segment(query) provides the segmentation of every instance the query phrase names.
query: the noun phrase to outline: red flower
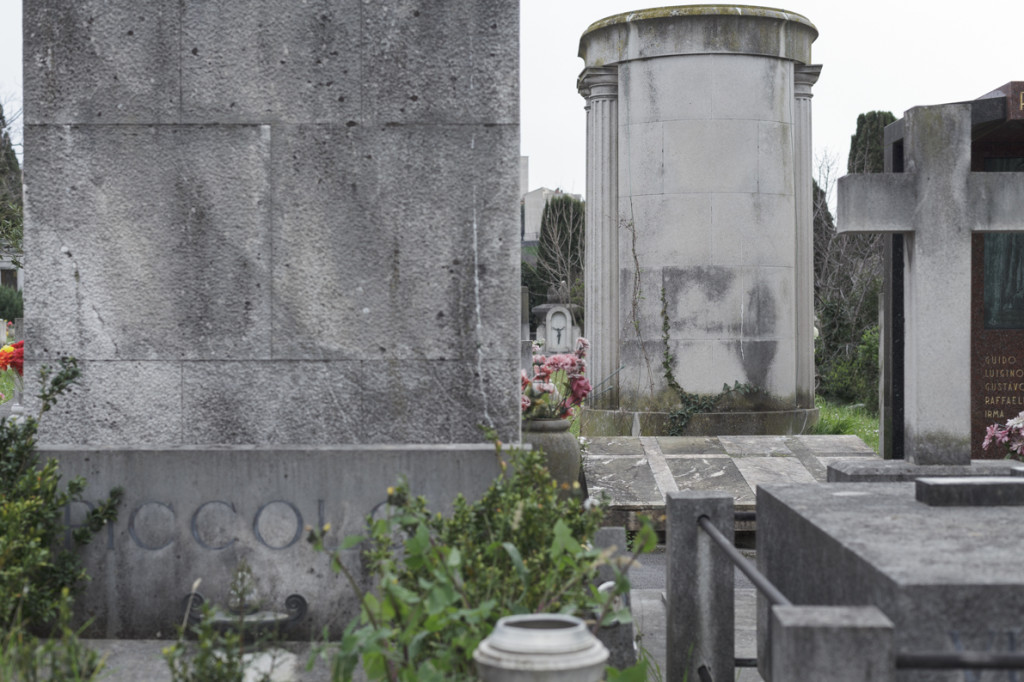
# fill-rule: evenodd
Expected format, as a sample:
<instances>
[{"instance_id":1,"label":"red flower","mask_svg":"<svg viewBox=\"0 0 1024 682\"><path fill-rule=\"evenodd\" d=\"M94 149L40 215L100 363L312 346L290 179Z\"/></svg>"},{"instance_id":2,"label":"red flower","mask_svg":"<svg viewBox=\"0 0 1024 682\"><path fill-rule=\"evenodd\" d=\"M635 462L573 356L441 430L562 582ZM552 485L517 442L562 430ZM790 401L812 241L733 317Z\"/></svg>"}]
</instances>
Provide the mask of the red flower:
<instances>
[{"instance_id":1,"label":"red flower","mask_svg":"<svg viewBox=\"0 0 1024 682\"><path fill-rule=\"evenodd\" d=\"M572 397L570 403L573 405L581 403L591 391L592 387L588 379L584 377L574 377L571 381L570 389Z\"/></svg>"},{"instance_id":2,"label":"red flower","mask_svg":"<svg viewBox=\"0 0 1024 682\"><path fill-rule=\"evenodd\" d=\"M23 376L23 349L24 341L18 341L11 345L7 345L0 348L0 370L5 370L12 366L15 369L19 376Z\"/></svg>"}]
</instances>

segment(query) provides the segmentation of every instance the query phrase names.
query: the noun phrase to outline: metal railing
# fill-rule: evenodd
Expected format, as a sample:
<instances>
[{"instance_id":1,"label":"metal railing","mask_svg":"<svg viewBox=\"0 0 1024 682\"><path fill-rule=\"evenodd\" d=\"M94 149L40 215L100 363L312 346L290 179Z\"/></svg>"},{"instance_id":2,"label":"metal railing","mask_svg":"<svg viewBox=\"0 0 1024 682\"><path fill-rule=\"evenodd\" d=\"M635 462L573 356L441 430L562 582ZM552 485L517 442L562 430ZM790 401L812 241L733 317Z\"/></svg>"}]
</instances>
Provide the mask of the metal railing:
<instances>
[{"instance_id":1,"label":"metal railing","mask_svg":"<svg viewBox=\"0 0 1024 682\"><path fill-rule=\"evenodd\" d=\"M773 605L791 606L792 602L747 560L742 555L735 547L732 542L713 525L709 517L705 515L698 518L697 523L730 559L736 568L738 568Z\"/></svg>"}]
</instances>

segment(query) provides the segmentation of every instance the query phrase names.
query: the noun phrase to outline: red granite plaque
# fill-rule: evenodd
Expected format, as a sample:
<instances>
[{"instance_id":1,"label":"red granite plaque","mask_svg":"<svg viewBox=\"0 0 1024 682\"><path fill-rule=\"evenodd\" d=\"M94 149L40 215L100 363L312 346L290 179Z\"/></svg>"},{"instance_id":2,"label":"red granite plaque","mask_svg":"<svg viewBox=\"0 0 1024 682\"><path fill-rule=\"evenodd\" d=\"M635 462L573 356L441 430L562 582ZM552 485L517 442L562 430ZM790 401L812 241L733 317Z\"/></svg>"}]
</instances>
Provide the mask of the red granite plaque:
<instances>
[{"instance_id":1,"label":"red granite plaque","mask_svg":"<svg viewBox=\"0 0 1024 682\"><path fill-rule=\"evenodd\" d=\"M1002 458L1005 453L998 449L982 450L982 444L987 426L998 421L1002 423L1024 411L1024 232L1010 233L993 233L975 233L972 237L972 323L971 362L971 442L972 458Z\"/></svg>"}]
</instances>

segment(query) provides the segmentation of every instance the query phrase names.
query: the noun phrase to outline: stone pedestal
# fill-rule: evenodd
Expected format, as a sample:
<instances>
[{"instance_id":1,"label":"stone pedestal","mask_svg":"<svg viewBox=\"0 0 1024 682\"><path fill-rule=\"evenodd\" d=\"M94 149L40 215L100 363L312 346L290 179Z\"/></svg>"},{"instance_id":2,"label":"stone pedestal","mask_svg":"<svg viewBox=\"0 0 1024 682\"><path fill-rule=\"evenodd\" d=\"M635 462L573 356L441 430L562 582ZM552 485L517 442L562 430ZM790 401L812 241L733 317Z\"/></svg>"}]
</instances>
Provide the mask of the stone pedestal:
<instances>
[{"instance_id":1,"label":"stone pedestal","mask_svg":"<svg viewBox=\"0 0 1024 682\"><path fill-rule=\"evenodd\" d=\"M854 679L895 679L901 682L941 682L976 679L987 680L1014 679L1014 673L946 670L891 670L892 655L972 651L998 653L1019 651L1024 591L1021 544L1024 539L1019 506L1003 506L1006 482L996 479L968 484L978 489L966 497L982 506L933 506L917 501L914 483L832 483L825 485L762 485L757 492L757 569L798 607L876 607L893 626L889 636L887 623L876 615L863 622L850 614L832 625L841 627L868 626L860 635L875 638L874 675ZM793 644L808 643L782 619L773 619L766 599L759 597L759 661L765 680L782 681L770 675L772 662L764 657L771 651L779 652L772 642L780 626L791 631L784 636ZM823 634L835 648L835 661L844 661L851 632L836 638L826 630ZM870 664L860 656L850 660L850 669ZM815 658L811 649L803 663L813 669ZM851 679L830 673L816 679ZM829 625L804 621L803 627ZM786 676L783 680L813 678ZM981 491L990 487L990 497Z\"/></svg>"}]
</instances>

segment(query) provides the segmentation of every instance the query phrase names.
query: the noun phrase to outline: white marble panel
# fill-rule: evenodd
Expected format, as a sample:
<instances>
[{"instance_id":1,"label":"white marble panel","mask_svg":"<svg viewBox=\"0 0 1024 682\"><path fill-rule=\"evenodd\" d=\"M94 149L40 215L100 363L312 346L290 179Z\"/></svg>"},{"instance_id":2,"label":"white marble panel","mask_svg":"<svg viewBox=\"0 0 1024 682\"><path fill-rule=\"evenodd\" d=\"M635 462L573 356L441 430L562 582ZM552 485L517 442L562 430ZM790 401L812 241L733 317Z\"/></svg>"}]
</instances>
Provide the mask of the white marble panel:
<instances>
[{"instance_id":1,"label":"white marble panel","mask_svg":"<svg viewBox=\"0 0 1024 682\"><path fill-rule=\"evenodd\" d=\"M722 350L723 342L716 340L692 341L673 343L672 347L677 359L674 375L679 383L688 391L693 392L714 394L720 391L723 383L744 379L742 367L736 362L721 363L717 358L728 357Z\"/></svg>"},{"instance_id":2,"label":"white marble panel","mask_svg":"<svg viewBox=\"0 0 1024 682\"><path fill-rule=\"evenodd\" d=\"M740 333L745 293L742 272L736 269L711 266L695 266L682 268L664 268L663 273L663 283L665 291L665 307L671 321L670 337L674 340L705 340L733 338Z\"/></svg>"},{"instance_id":3,"label":"white marble panel","mask_svg":"<svg viewBox=\"0 0 1024 682\"><path fill-rule=\"evenodd\" d=\"M758 124L758 190L760 193L794 195L794 144L792 127L789 123L762 122Z\"/></svg>"},{"instance_id":4,"label":"white marble panel","mask_svg":"<svg viewBox=\"0 0 1024 682\"><path fill-rule=\"evenodd\" d=\"M635 227L638 231L636 254L643 267L654 267L660 265L696 265L710 263L712 254L712 195L708 194L635 195L631 202Z\"/></svg>"},{"instance_id":5,"label":"white marble panel","mask_svg":"<svg viewBox=\"0 0 1024 682\"><path fill-rule=\"evenodd\" d=\"M711 58L712 86L711 91L712 119L746 119L789 123L792 116L792 62L751 55L718 55Z\"/></svg>"},{"instance_id":6,"label":"white marble panel","mask_svg":"<svg viewBox=\"0 0 1024 682\"><path fill-rule=\"evenodd\" d=\"M793 268L763 267L745 269L741 274L744 312L741 332L744 338L755 339L775 339L791 341L794 333Z\"/></svg>"},{"instance_id":7,"label":"white marble panel","mask_svg":"<svg viewBox=\"0 0 1024 682\"><path fill-rule=\"evenodd\" d=\"M626 62L619 65L620 91L624 124L631 124L682 119L712 119L712 65L715 57L708 55L687 55Z\"/></svg>"},{"instance_id":8,"label":"white marble panel","mask_svg":"<svg viewBox=\"0 0 1024 682\"><path fill-rule=\"evenodd\" d=\"M757 165L759 137L757 121L740 120L680 120L664 122L664 191L668 193L709 192L758 192L758 172Z\"/></svg>"},{"instance_id":9,"label":"white marble panel","mask_svg":"<svg viewBox=\"0 0 1024 682\"><path fill-rule=\"evenodd\" d=\"M665 191L664 184L664 154L663 123L641 123L619 127L619 176L618 189L620 197L656 194L661 194Z\"/></svg>"},{"instance_id":10,"label":"white marble panel","mask_svg":"<svg viewBox=\"0 0 1024 682\"><path fill-rule=\"evenodd\" d=\"M673 373L676 378L685 389L691 391L698 390L692 386L695 381L704 386L709 381L714 382L715 368L712 361L714 341L678 341L672 340L668 346L675 359ZM720 384L717 388L721 388Z\"/></svg>"},{"instance_id":11,"label":"white marble panel","mask_svg":"<svg viewBox=\"0 0 1024 682\"><path fill-rule=\"evenodd\" d=\"M711 262L717 265L741 265L793 267L795 255L795 212L792 195L729 193L713 195L712 203L713 227L711 235Z\"/></svg>"}]
</instances>

